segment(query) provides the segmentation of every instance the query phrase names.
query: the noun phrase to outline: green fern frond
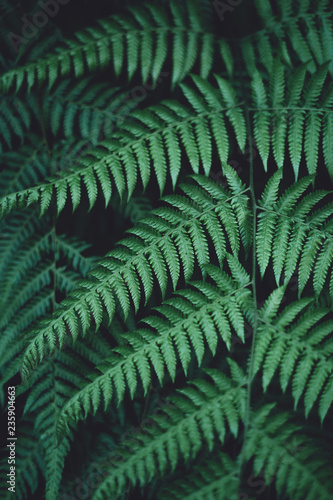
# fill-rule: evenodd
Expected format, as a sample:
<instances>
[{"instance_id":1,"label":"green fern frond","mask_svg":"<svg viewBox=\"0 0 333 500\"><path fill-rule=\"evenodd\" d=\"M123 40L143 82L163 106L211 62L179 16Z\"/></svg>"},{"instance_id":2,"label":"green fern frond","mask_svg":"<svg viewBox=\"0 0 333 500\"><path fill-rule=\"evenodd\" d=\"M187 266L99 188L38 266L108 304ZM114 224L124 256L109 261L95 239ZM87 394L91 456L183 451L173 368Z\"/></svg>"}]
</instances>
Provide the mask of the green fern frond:
<instances>
[{"instance_id":1,"label":"green fern frond","mask_svg":"<svg viewBox=\"0 0 333 500\"><path fill-rule=\"evenodd\" d=\"M131 97L131 89L123 90L119 87L110 88L110 84L94 83L90 76L74 84L69 80L62 81L53 92L45 96L44 105L44 119L49 125L54 135L62 135L68 138L79 135L93 144L97 144L101 136L105 138L110 137L118 123L122 123L131 112L143 100L143 96Z\"/></svg>"},{"instance_id":2,"label":"green fern frond","mask_svg":"<svg viewBox=\"0 0 333 500\"><path fill-rule=\"evenodd\" d=\"M55 295L58 290L65 294L69 293L80 277L85 276L94 261L81 255L88 245L79 241L75 238L67 238L61 235L56 235L48 220L42 222L36 219L36 212L31 210L25 212L23 216L13 218L1 223L2 236L0 246L1 250L0 269L0 301L1 315L0 322L1 376L1 388L14 376L18 373L22 356L29 336L25 334L27 329L38 319L51 312L55 304ZM60 261L63 267L58 267ZM66 262L67 268L63 266ZM1 389L1 400L3 395Z\"/></svg>"},{"instance_id":3,"label":"green fern frond","mask_svg":"<svg viewBox=\"0 0 333 500\"><path fill-rule=\"evenodd\" d=\"M300 427L290 421L290 416L286 413L271 414L273 405L266 405L256 412L252 420L252 424L246 440L246 460L253 458L253 466L254 472L257 476L263 471L266 483L270 483L274 478L278 493L286 492L289 497L298 500L305 498L308 500L317 498L325 500L329 497L332 486L332 481L325 458L309 441L308 437L299 433Z\"/></svg>"},{"instance_id":4,"label":"green fern frond","mask_svg":"<svg viewBox=\"0 0 333 500\"><path fill-rule=\"evenodd\" d=\"M333 402L333 272L332 196L333 164L333 15L328 0L221 1L217 0L152 0L147 4L134 0L84 2L81 14L61 0L23 2L0 0L0 220L0 401L4 417L9 407L7 386L15 386L16 450L16 496L20 499L72 500L82 496L96 500L145 498L227 499L327 500L332 490L330 445ZM8 499L8 448L1 463L1 495Z\"/></svg>"},{"instance_id":5,"label":"green fern frond","mask_svg":"<svg viewBox=\"0 0 333 500\"><path fill-rule=\"evenodd\" d=\"M268 183L258 204L260 209L258 216L257 237L257 255L261 276L265 274L269 261L273 259L273 268L276 281L278 285L283 271L286 278L290 279L299 263L298 273L299 293L300 295L313 272L313 284L316 295L320 294L327 278L333 261L332 244L332 200L324 206L317 209L319 202L332 193L322 190L317 190L302 197L312 180L311 177L304 178L286 190L280 198L277 197L278 187L281 180L281 173L277 172ZM333 298L333 284L329 287L332 300Z\"/></svg>"},{"instance_id":6,"label":"green fern frond","mask_svg":"<svg viewBox=\"0 0 333 500\"><path fill-rule=\"evenodd\" d=\"M17 150L13 151L9 151L0 155L0 164L3 169L1 173L3 182L0 188L0 193L1 197L16 191L24 189L35 185L46 176L50 174L48 166L49 160L44 142L34 135L29 135L24 144Z\"/></svg>"},{"instance_id":7,"label":"green fern frond","mask_svg":"<svg viewBox=\"0 0 333 500\"><path fill-rule=\"evenodd\" d=\"M3 94L12 90L17 91L24 87L29 91L46 81L50 89L59 77L71 75L76 78L82 77L87 71L92 72L111 65L118 77L126 66L129 80L140 67L142 82L146 82L150 73L155 85L159 76L168 52L172 51L172 84L176 84L190 71L198 58L201 68L201 76L206 78L212 68L214 48L214 36L204 31L199 13L195 14L195 6L188 2L181 21L179 15L181 9L176 2L171 2L169 13L154 5L132 8L126 16L114 16L100 20L94 27L75 33L73 40L66 40L49 54L35 61L7 72L0 77L0 84ZM188 12L193 13L189 18Z\"/></svg>"},{"instance_id":8,"label":"green fern frond","mask_svg":"<svg viewBox=\"0 0 333 500\"><path fill-rule=\"evenodd\" d=\"M30 97L24 101L16 96L2 96L0 100L0 153L6 150L11 149L18 139L22 143L24 140L26 135L31 128L35 113L34 104L34 99Z\"/></svg>"},{"instance_id":9,"label":"green fern frond","mask_svg":"<svg viewBox=\"0 0 333 500\"><path fill-rule=\"evenodd\" d=\"M332 63L333 30L332 19L329 3L325 0L316 1L315 7L309 2L298 0L291 3L286 0L276 1L271 5L261 0L256 0L257 11L263 22L263 28L241 39L241 48L245 65L250 75L260 60L266 71L270 72L274 64L274 57L281 55L286 66L293 67L300 63L309 63L309 69L313 73L318 66L326 62L330 62L330 74L333 70Z\"/></svg>"},{"instance_id":10,"label":"green fern frond","mask_svg":"<svg viewBox=\"0 0 333 500\"><path fill-rule=\"evenodd\" d=\"M206 270L215 282L215 285L201 282L190 282L191 288L176 292L173 297L155 309L157 313L142 320L145 326L137 331L133 331L122 335L127 344L114 348L112 356L108 357L93 375L90 383L86 381L83 388L67 401L60 414L57 433L61 436L69 422L78 420L91 411L95 414L97 410L103 403L105 410L116 394L118 403L122 401L126 389L128 389L133 400L140 377L145 394L152 380L152 369L155 372L162 386L167 371L174 382L176 376L177 366L180 364L186 376L194 351L199 367L207 347L214 357L220 337L230 351L233 330L244 343L244 320L241 308L249 299L250 292L247 287L250 283L248 276L242 268L238 274L234 265L237 261L233 256L228 256L229 265L234 270L233 279L215 266L207 266Z\"/></svg>"},{"instance_id":11,"label":"green fern frond","mask_svg":"<svg viewBox=\"0 0 333 500\"><path fill-rule=\"evenodd\" d=\"M194 176L195 185L183 185L184 196L176 195L165 197L165 202L169 205L156 210L148 217L140 221L138 226L129 231L129 236L120 243L117 248L109 253L89 275L89 279L81 282L69 297L65 299L53 318L34 330L36 336L34 342L28 347L22 367L22 377L26 378L35 362L42 359L46 344L53 351L57 342L63 345L68 331L75 340L80 333L84 335L93 320L98 330L103 318L103 308L107 313L110 322L114 316L116 299L126 319L132 302L136 311L139 307L143 289L146 302L152 294L154 274L163 297L165 295L169 274L174 289L178 282L182 271L186 281L193 275L195 258L201 268L210 262L210 255L205 231L209 235L217 257L221 263L226 254L226 235L233 252L236 256L240 247L239 227L248 223L249 216L239 220L239 215L234 208L238 203L232 199L245 197L241 193L234 195L229 191L211 180L201 176ZM244 208L246 204L244 199L239 205Z\"/></svg>"},{"instance_id":12,"label":"green fern frond","mask_svg":"<svg viewBox=\"0 0 333 500\"><path fill-rule=\"evenodd\" d=\"M212 380L197 379L187 384L186 388L178 390L178 395L169 398L170 406L161 407L159 414L150 418L150 423L135 436L120 443L119 447L114 450L114 458L109 460L107 468L104 472L107 476L98 487L94 495L95 500L103 499L107 496L118 496L125 490L129 483L144 485L157 473L164 474L169 469L174 470L182 458L187 459L195 457L205 445L211 452L217 442L223 443L226 437L227 430L237 437L240 422L244 416L245 392L243 388L228 378L218 370L210 369L206 371Z\"/></svg>"},{"instance_id":13,"label":"green fern frond","mask_svg":"<svg viewBox=\"0 0 333 500\"><path fill-rule=\"evenodd\" d=\"M46 225L33 224L27 230L28 239L23 240L20 227L18 230L19 234L8 232L9 240L4 239L5 254L10 252L11 261L7 259L3 264L7 267L1 274L0 295L1 293L0 305L4 312L0 322L0 328L9 324L14 315L24 302L26 303L37 293L51 283L52 264L46 260L56 253L55 261L65 258L71 268L77 271L83 276L87 273L91 266L91 262L80 254L89 246L73 238L67 239L61 235L55 236L54 230L46 221ZM16 254L12 254L13 247L20 245L20 249Z\"/></svg>"},{"instance_id":14,"label":"green fern frond","mask_svg":"<svg viewBox=\"0 0 333 500\"><path fill-rule=\"evenodd\" d=\"M181 165L182 146L195 173L199 172L200 162L206 175L210 172L212 160L212 147L214 139L223 158L227 158L228 148L220 133L225 129L223 114L227 116L234 130L240 147L244 148L246 137L245 119L237 106L236 97L231 86L228 82L218 78L218 83L221 89L220 94L210 85L197 78L196 82L200 91L205 93L202 98L198 95L194 101L184 86L184 94L189 100L192 110L173 101L164 101L161 105L134 112L113 135L112 140L102 141L97 148L89 150L88 154L80 158L77 167L71 166L64 172L34 187L10 194L0 200L0 209L2 217L16 208L28 206L39 201L42 215L49 206L52 198L55 194L58 213L63 209L69 196L75 211L81 200L81 183L86 187L91 209L95 203L100 188L104 196L106 205L109 203L114 185L121 198L127 188L128 200L137 184L138 173L145 189L150 177L150 156L160 190L164 190L168 169L174 188L177 181ZM198 107L197 99L203 102Z\"/></svg>"},{"instance_id":15,"label":"green fern frond","mask_svg":"<svg viewBox=\"0 0 333 500\"><path fill-rule=\"evenodd\" d=\"M45 464L46 494L46 500L58 500L58 493L63 471L65 458L70 448L70 435L65 438L61 444L57 443L55 431L60 409L75 387L89 370L91 361L100 363L107 347L106 342L101 339L96 339L90 346L89 335L85 346L89 352L90 361L80 354L84 352L77 343L79 354L71 349L65 353L56 352L52 358L35 372L33 384L29 384L29 395L26 400L24 413L35 415L35 431L42 447ZM95 350L97 344L100 351Z\"/></svg>"},{"instance_id":16,"label":"green fern frond","mask_svg":"<svg viewBox=\"0 0 333 500\"><path fill-rule=\"evenodd\" d=\"M222 500L229 500L237 497L238 488L237 467L236 463L225 453L218 452L206 460L204 465L194 466L192 472L186 477L168 485L165 489L158 492L158 495L161 500L209 500L215 498Z\"/></svg>"},{"instance_id":17,"label":"green fern frond","mask_svg":"<svg viewBox=\"0 0 333 500\"><path fill-rule=\"evenodd\" d=\"M319 398L319 414L322 422L323 421L333 401L332 385L333 381L333 366L331 356L333 346L331 337L333 329L333 322L329 309L313 306L312 299L302 299L288 305L284 310L277 314L282 298L282 294L275 298L273 308L272 305L273 294L259 312L259 323L253 361L253 377L262 366L263 371L262 378L263 388L265 392L268 386L277 370L280 370L280 384L284 393L291 381L292 393L296 407L303 392L306 418L316 402Z\"/></svg>"},{"instance_id":18,"label":"green fern frond","mask_svg":"<svg viewBox=\"0 0 333 500\"><path fill-rule=\"evenodd\" d=\"M324 151L325 161L329 174L333 177L332 163L329 145L321 143L320 132L330 126L333 110L333 90L331 79L327 77L328 64L321 65L311 77L306 76L306 65L300 67L289 76L290 84L287 91L285 70L279 60L275 60L270 76L270 90L259 73L256 69L252 81L254 106L249 109L253 111L254 129L254 134L257 146L266 171L270 148L272 142L273 154L277 165L280 169L285 161L287 144L296 179L297 180L302 155L304 151L308 171L311 175L316 173L320 149L321 145Z\"/></svg>"}]
</instances>

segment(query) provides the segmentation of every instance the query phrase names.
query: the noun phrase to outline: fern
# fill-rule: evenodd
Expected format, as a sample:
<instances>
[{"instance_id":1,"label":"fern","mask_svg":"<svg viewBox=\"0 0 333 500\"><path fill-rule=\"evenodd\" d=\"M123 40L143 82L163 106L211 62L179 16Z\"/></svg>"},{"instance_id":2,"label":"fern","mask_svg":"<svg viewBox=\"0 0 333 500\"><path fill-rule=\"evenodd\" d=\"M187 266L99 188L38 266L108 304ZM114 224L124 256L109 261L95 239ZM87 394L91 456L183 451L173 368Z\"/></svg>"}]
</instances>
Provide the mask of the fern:
<instances>
[{"instance_id":1,"label":"fern","mask_svg":"<svg viewBox=\"0 0 333 500\"><path fill-rule=\"evenodd\" d=\"M325 469L326 462L323 457L318 458L318 451L310 444L305 436L300 435L298 427L288 421L288 415L284 413L272 415L268 423L267 418L273 405L267 405L260 409L254 417L250 435L247 442L246 455L247 460L254 457L254 471L257 475L264 467L265 480L269 482L276 476L276 487L279 492L285 488L290 497L299 499L305 497L326 499L329 495L329 491L331 487L331 482ZM278 439L276 437L276 430L279 430ZM297 482L293 479L297 477Z\"/></svg>"},{"instance_id":2,"label":"fern","mask_svg":"<svg viewBox=\"0 0 333 500\"><path fill-rule=\"evenodd\" d=\"M40 84L46 81L50 89L59 76L67 76L73 67L75 78L81 77L85 72L86 67L90 72L108 66L112 60L115 75L119 75L123 70L126 56L128 78L131 79L140 66L142 80L145 84L150 73L155 84L166 59L168 49L172 46L173 56L173 83L180 81L192 68L200 53L201 73L203 77L208 76L213 62L213 36L203 30L199 14L193 4L188 2L186 12L174 2L170 4L170 9L168 14L155 6L131 9L131 13L126 16L114 16L110 19L100 20L96 26L77 33L74 39L64 41L63 45L48 55L19 69L14 69L1 76L0 83L3 91L7 92L12 89L19 90L25 83L29 91L36 83ZM172 36L172 45L168 39L169 32Z\"/></svg>"},{"instance_id":3,"label":"fern","mask_svg":"<svg viewBox=\"0 0 333 500\"><path fill-rule=\"evenodd\" d=\"M235 497L237 494L237 478L235 474L236 465L227 454L218 453L217 455L208 460L205 465L198 466L194 466L191 475L184 479L180 479L160 493L160 499L167 499L175 498L181 500L194 500L214 498L218 497L222 500Z\"/></svg>"},{"instance_id":4,"label":"fern","mask_svg":"<svg viewBox=\"0 0 333 500\"><path fill-rule=\"evenodd\" d=\"M147 425L142 433L122 443L120 449L116 449L114 453L120 458L112 464L110 472L98 488L94 496L98 499L108 495L119 495L126 486L126 478L132 482L139 481L141 485L150 480L158 472L163 474L167 465L173 470L176 466L181 455L186 460L196 456L203 443L211 450L216 442L216 436L222 444L225 438L227 422L233 435L237 435L240 418L244 410L244 390L232 384L230 380L217 371L210 370L209 374L215 384L199 379L194 380L190 386L183 389L179 395L170 398L171 408L166 408L157 416L152 418L151 425ZM139 459L142 465L137 467Z\"/></svg>"},{"instance_id":5,"label":"fern","mask_svg":"<svg viewBox=\"0 0 333 500\"><path fill-rule=\"evenodd\" d=\"M308 2L283 0L240 2L176 1L139 4L134 0L81 6L82 17L70 6L63 6L63 15L48 16L48 26L25 38L16 54L8 34L24 35L23 22L35 23L40 2L28 7L0 0L0 39L2 43L0 86L0 398L5 420L8 407L8 387L16 387L15 416L15 495L21 499L71 500L83 496L93 499L241 499L328 499L332 490L331 467L333 380L332 349L333 257L332 206L332 81L333 37L332 10L326 0ZM0 465L2 498L8 498L8 448Z\"/></svg>"}]
</instances>

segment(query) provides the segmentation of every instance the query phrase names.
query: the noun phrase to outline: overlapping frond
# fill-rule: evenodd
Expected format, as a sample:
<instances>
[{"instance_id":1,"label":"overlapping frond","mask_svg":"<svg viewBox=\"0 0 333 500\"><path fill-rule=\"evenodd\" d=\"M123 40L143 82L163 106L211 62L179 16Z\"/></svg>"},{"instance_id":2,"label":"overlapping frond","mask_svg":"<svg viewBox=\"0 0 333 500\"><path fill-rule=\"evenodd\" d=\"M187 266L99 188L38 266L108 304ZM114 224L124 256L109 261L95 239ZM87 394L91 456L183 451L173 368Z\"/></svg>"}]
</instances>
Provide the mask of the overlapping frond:
<instances>
[{"instance_id":1,"label":"overlapping frond","mask_svg":"<svg viewBox=\"0 0 333 500\"><path fill-rule=\"evenodd\" d=\"M31 6L0 0L0 95L0 401L5 413L8 399L6 385L16 386L16 492L8 492L8 449L0 467L2 482L0 496L70 500L82 495L97 500L141 498L222 499L269 497L298 500L327 500L333 488L330 471L331 455L328 442L333 406L333 273L332 194L329 177L333 180L333 15L328 0L253 0L253 4L239 1L177 0L141 4L135 0L98 1L78 18L71 5L44 29L34 29L33 23L51 11L41 1ZM84 256L87 245L73 235L92 242L91 257ZM22 38L25 22L35 33ZM105 16L91 27L86 24L101 15Z\"/></svg>"},{"instance_id":2,"label":"overlapping frond","mask_svg":"<svg viewBox=\"0 0 333 500\"><path fill-rule=\"evenodd\" d=\"M144 295L146 303L152 293L154 276L164 297L170 275L172 287L176 287L182 273L187 282L192 276L196 260L202 270L213 256L209 250L208 241L210 241L218 260L222 261L226 253L227 237L232 252L237 256L242 235L247 234L246 229L240 232L240 228L248 225L251 218L246 199L240 184L232 185L230 191L211 180L198 175L193 177L195 184L186 184L182 186L183 196L175 195L165 197L166 206L156 210L129 231L129 235L119 243L117 248L109 253L89 275L89 279L81 281L70 296L65 299L52 318L34 330L36 337L27 349L21 372L24 379L36 363L41 360L46 346L53 351L57 342L62 346L69 332L75 340L81 333L83 336L93 321L99 327L103 318L103 309L107 314L110 322L114 317L116 300L126 318L132 303L136 312ZM250 243L245 240L244 245Z\"/></svg>"},{"instance_id":3,"label":"overlapping frond","mask_svg":"<svg viewBox=\"0 0 333 500\"><path fill-rule=\"evenodd\" d=\"M249 277L234 257L228 255L228 261L232 271L232 278L214 266L207 266L206 270L216 285L202 282L190 282L190 287L175 293L173 297L155 309L156 314L143 319L144 328L121 335L127 343L113 349L112 356L108 357L93 375L90 381L84 381L82 389L66 402L59 417L58 430L59 436L63 435L68 424L83 418L91 411L95 414L100 406L107 407L116 396L118 405L122 401L126 388L134 399L139 380L146 394L151 382L154 370L162 386L167 371L174 382L179 364L186 375L191 359L195 356L200 367L205 352L208 348L214 356L220 338L230 350L233 331L244 343L244 319L242 309L244 303L249 302L251 294L248 288L250 282Z\"/></svg>"}]
</instances>

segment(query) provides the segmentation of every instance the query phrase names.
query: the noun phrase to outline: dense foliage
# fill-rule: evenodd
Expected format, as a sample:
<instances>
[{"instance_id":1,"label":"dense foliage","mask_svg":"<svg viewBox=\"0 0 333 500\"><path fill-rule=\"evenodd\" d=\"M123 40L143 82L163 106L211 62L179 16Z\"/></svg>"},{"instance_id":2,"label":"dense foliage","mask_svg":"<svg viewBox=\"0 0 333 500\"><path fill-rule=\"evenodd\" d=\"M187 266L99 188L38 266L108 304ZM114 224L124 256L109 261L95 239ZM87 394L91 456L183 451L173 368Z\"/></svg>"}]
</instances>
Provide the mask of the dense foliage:
<instances>
[{"instance_id":1,"label":"dense foliage","mask_svg":"<svg viewBox=\"0 0 333 500\"><path fill-rule=\"evenodd\" d=\"M0 360L3 428L7 426L8 387L16 387L16 431L15 494L18 499L232 499L327 500L332 494L333 315L333 188L333 29L331 5L327 0L263 0L115 2L30 2L30 10L20 2L0 1L0 38L3 49L0 58ZM8 449L5 435L1 471L1 499L14 496L8 488Z\"/></svg>"}]
</instances>

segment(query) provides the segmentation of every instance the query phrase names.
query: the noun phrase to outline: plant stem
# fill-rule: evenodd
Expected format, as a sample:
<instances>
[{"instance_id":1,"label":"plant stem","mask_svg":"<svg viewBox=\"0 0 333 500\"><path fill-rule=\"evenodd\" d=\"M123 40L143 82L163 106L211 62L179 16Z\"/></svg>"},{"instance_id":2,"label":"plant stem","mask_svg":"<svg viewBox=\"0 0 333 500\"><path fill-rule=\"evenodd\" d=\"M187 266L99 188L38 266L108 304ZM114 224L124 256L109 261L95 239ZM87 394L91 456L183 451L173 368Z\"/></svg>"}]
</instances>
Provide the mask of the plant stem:
<instances>
[{"instance_id":1,"label":"plant stem","mask_svg":"<svg viewBox=\"0 0 333 500\"><path fill-rule=\"evenodd\" d=\"M254 355L255 346L258 323L257 296L256 287L256 224L257 206L254 185L253 148L254 150L253 139L251 132L251 126L249 114L249 111L246 107L246 117L247 127L250 132L249 134L250 162L250 195L252 208L253 228L252 261L252 280L253 312L252 339L251 350L248 365L247 394L245 410L243 442L241 451L239 457L239 488L241 488L244 465L244 460L246 445L246 440L248 433L250 423L251 401L251 388L253 375Z\"/></svg>"}]
</instances>

